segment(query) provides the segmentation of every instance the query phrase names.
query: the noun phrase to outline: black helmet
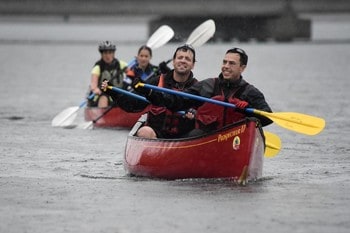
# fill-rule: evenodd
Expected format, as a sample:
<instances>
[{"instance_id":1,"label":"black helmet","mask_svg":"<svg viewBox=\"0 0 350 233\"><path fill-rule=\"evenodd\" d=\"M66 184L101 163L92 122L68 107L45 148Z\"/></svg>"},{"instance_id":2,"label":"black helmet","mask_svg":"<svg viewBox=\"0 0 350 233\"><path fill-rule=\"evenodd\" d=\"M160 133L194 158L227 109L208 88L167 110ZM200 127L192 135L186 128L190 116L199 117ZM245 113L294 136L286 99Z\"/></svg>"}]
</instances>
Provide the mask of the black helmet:
<instances>
[{"instance_id":1,"label":"black helmet","mask_svg":"<svg viewBox=\"0 0 350 233\"><path fill-rule=\"evenodd\" d=\"M108 41L103 41L99 43L98 49L101 54L104 51L115 51L116 49L116 47L112 42Z\"/></svg>"}]
</instances>

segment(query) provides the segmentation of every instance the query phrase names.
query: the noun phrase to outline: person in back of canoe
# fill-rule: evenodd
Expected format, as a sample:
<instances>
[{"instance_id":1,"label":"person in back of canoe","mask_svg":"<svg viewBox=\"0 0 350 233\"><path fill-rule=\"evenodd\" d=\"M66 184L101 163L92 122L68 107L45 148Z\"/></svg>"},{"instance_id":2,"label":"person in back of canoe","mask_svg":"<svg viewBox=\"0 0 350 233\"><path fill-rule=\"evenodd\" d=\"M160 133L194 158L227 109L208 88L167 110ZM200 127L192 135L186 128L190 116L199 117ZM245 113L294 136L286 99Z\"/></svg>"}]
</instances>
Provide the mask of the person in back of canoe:
<instances>
[{"instance_id":1,"label":"person in back of canoe","mask_svg":"<svg viewBox=\"0 0 350 233\"><path fill-rule=\"evenodd\" d=\"M129 67L126 73L126 77L124 79L124 85L123 89L131 91L132 87L131 85L133 80L136 76L138 77L143 81L145 81L150 78L154 76L160 75L160 69L156 66L151 63L152 55L152 49L146 45L142 45L138 50L137 56L136 56L134 61L133 62ZM164 72L164 67L163 70Z\"/></svg>"},{"instance_id":2,"label":"person in back of canoe","mask_svg":"<svg viewBox=\"0 0 350 233\"><path fill-rule=\"evenodd\" d=\"M119 60L115 57L116 45L109 41L104 41L98 44L98 50L101 55L101 59L96 62L91 72L90 92L89 95L93 93L96 95L92 99L88 101L88 107L98 107L103 108L116 104L112 97L108 95L108 93L104 92L99 88L104 80L109 80L109 83L117 87L122 87L125 73L127 67L127 63L121 60Z\"/></svg>"},{"instance_id":3,"label":"person in back of canoe","mask_svg":"<svg viewBox=\"0 0 350 233\"><path fill-rule=\"evenodd\" d=\"M152 49L146 45L142 45L138 50L137 55L133 61L129 64L126 70L126 75L123 81L123 85L122 89L133 92L132 83L135 78L136 77L144 82L148 79L153 78L158 76L162 73L166 73L170 71L170 68L168 67L166 62L160 62L159 67L154 65L151 63L152 55ZM105 92L105 93L111 97L114 103L118 103L118 106L127 112L140 112L144 110L149 104L145 102L138 100L134 98L130 98L130 96L119 93L106 89L105 89L108 84L114 86L112 82L106 81L101 87Z\"/></svg>"},{"instance_id":4,"label":"person in back of canoe","mask_svg":"<svg viewBox=\"0 0 350 233\"><path fill-rule=\"evenodd\" d=\"M237 108L230 108L217 105L175 95L166 94L162 92L151 91L144 87L134 86L146 94L147 99L153 104L157 106L164 106L173 111L177 111L182 109L197 108L196 117L196 128L188 136L193 136L212 131L251 115L244 112L242 109L249 107L268 112L272 112L261 91L243 79L242 74L247 66L248 57L244 50L237 48L233 48L226 51L221 67L221 72L217 78L209 78L196 83L187 89L186 93L227 102L234 104ZM254 116L260 120L263 127L273 122L264 116Z\"/></svg>"},{"instance_id":5,"label":"person in back of canoe","mask_svg":"<svg viewBox=\"0 0 350 233\"><path fill-rule=\"evenodd\" d=\"M194 129L195 123L192 109L186 110L184 115L176 111L171 111L164 107L154 106L152 105L149 112L148 112L146 124L137 131L137 136L148 138L176 138L185 135L189 132ZM170 89L181 91L183 91L193 85L197 80L192 73L195 63L195 49L187 44L180 46L175 50L172 61L174 69L170 70L165 67L161 67L161 74L157 76L153 76L144 82L148 84ZM135 98L124 95L119 98L126 98L122 101L128 102L128 106L133 106L132 101L138 102ZM133 80L132 85L135 90L135 84L142 82L141 77L135 77ZM138 89L137 93L141 95L148 94L147 89ZM108 83L104 82L101 88L104 89L107 87ZM149 105L142 101L143 106L145 107Z\"/></svg>"}]
</instances>

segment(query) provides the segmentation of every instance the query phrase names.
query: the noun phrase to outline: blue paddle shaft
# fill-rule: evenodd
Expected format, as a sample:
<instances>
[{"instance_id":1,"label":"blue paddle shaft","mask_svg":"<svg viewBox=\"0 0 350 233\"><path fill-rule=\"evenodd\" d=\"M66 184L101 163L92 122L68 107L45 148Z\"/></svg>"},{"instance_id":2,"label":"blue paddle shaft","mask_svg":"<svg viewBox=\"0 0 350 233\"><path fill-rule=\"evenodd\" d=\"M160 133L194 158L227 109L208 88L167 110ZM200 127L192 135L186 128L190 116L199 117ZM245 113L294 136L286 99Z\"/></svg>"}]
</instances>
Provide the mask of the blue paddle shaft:
<instances>
[{"instance_id":1,"label":"blue paddle shaft","mask_svg":"<svg viewBox=\"0 0 350 233\"><path fill-rule=\"evenodd\" d=\"M212 99L204 97L191 94L183 92L181 92L169 89L163 88L160 87L147 84L141 84L146 88L156 90L158 91L176 95L193 99L204 102L207 102L223 106L232 108L236 108L236 105L229 103ZM254 113L254 109L252 108L245 108L244 111L246 111L248 113Z\"/></svg>"},{"instance_id":2,"label":"blue paddle shaft","mask_svg":"<svg viewBox=\"0 0 350 233\"><path fill-rule=\"evenodd\" d=\"M87 100L85 100L81 102L79 106L79 108L81 108L85 106L87 102ZM95 93L91 93L87 98L87 99L91 100L95 95Z\"/></svg>"},{"instance_id":3,"label":"blue paddle shaft","mask_svg":"<svg viewBox=\"0 0 350 233\"><path fill-rule=\"evenodd\" d=\"M195 95L183 92L173 90L147 84L141 84L146 88L156 90L158 91L176 95L193 99L204 102L207 102L223 106L234 108L236 108L237 107L233 104L216 100Z\"/></svg>"},{"instance_id":4,"label":"blue paddle shaft","mask_svg":"<svg viewBox=\"0 0 350 233\"><path fill-rule=\"evenodd\" d=\"M109 86L108 88L112 89L113 91L121 93L135 98L142 101L149 103L149 101L144 97L133 93L122 89L120 88Z\"/></svg>"}]
</instances>

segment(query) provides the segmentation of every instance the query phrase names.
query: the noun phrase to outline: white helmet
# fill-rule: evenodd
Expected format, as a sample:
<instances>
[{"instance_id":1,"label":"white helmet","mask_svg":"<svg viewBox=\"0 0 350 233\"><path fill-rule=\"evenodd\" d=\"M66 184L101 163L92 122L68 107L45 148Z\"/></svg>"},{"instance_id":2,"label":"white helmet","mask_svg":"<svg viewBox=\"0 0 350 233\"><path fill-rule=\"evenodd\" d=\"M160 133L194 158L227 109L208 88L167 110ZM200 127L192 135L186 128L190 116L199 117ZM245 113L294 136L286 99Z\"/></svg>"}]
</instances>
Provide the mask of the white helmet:
<instances>
[{"instance_id":1,"label":"white helmet","mask_svg":"<svg viewBox=\"0 0 350 233\"><path fill-rule=\"evenodd\" d=\"M98 49L101 54L104 51L115 51L116 49L116 47L112 42L108 41L103 41L99 43Z\"/></svg>"}]
</instances>

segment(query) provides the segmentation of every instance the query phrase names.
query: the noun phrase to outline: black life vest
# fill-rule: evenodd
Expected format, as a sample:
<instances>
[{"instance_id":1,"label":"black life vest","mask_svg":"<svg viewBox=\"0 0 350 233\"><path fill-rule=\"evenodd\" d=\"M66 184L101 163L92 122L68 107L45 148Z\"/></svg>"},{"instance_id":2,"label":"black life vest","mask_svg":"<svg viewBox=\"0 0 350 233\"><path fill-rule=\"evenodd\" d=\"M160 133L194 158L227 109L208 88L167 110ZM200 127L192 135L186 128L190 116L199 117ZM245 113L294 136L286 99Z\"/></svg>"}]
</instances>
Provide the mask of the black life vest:
<instances>
[{"instance_id":1,"label":"black life vest","mask_svg":"<svg viewBox=\"0 0 350 233\"><path fill-rule=\"evenodd\" d=\"M118 87L122 87L123 85L123 72L121 69L119 60L118 60L114 58L111 64L109 64L105 63L102 59L95 63L96 66L97 64L100 68L100 75L99 77L98 86L101 86L103 80L107 79L111 85Z\"/></svg>"},{"instance_id":2,"label":"black life vest","mask_svg":"<svg viewBox=\"0 0 350 233\"><path fill-rule=\"evenodd\" d=\"M169 110L165 107L156 106L152 106L149 111L147 121L147 125L150 125L156 132L158 137L169 138L173 138L180 137L184 135L193 129L195 125L195 121L187 118L183 115L177 112L173 112ZM174 83L169 81L162 74L159 79L158 86L175 90L181 91L185 88L187 88L197 81L197 80L193 78L189 79L189 82L184 85L181 90L177 89L178 83Z\"/></svg>"}]
</instances>

